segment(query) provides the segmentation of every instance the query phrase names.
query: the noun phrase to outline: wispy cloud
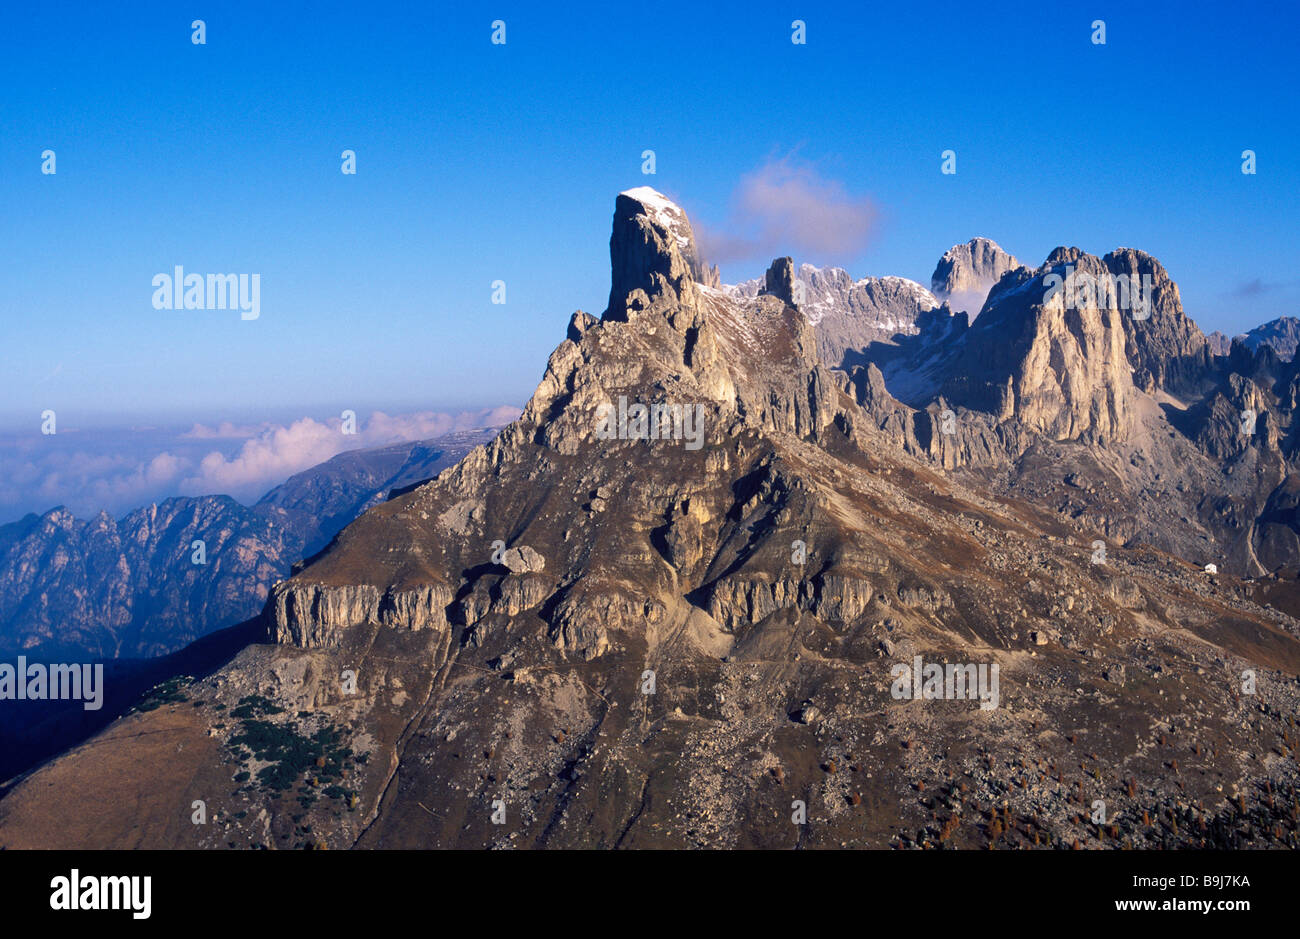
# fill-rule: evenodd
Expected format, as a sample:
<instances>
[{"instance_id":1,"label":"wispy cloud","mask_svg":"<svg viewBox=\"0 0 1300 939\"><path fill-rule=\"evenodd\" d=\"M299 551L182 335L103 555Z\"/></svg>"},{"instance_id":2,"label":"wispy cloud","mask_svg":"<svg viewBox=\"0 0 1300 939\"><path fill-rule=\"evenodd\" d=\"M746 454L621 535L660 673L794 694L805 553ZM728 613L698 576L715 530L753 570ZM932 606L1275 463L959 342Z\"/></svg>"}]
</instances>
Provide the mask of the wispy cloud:
<instances>
[{"instance_id":1,"label":"wispy cloud","mask_svg":"<svg viewBox=\"0 0 1300 939\"><path fill-rule=\"evenodd\" d=\"M237 425L225 420L213 428L196 422L190 430L181 435L184 439L208 440L217 439L245 439L253 437L274 425L264 423L259 425Z\"/></svg>"},{"instance_id":2,"label":"wispy cloud","mask_svg":"<svg viewBox=\"0 0 1300 939\"><path fill-rule=\"evenodd\" d=\"M1260 278L1255 278L1241 284L1232 291L1232 296L1244 298L1263 296L1281 289L1284 285L1280 283L1266 283Z\"/></svg>"},{"instance_id":3,"label":"wispy cloud","mask_svg":"<svg viewBox=\"0 0 1300 939\"><path fill-rule=\"evenodd\" d=\"M770 161L742 178L732 197L732 210L726 224L717 228L704 224L694 225L697 241L705 260L714 263L757 258L764 260L789 253L817 263L848 258L863 252L873 234L879 211L869 198L852 196L841 181L822 177L815 167L790 155Z\"/></svg>"}]
</instances>

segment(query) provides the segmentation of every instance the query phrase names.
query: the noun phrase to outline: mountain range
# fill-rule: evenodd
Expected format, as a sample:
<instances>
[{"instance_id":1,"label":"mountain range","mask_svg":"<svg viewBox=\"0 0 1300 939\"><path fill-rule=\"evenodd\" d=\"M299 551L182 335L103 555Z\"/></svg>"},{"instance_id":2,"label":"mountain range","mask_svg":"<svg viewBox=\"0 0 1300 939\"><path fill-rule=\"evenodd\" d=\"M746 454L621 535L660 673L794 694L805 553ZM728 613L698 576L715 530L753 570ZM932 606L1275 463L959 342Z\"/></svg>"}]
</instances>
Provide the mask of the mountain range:
<instances>
[{"instance_id":1,"label":"mountain range","mask_svg":"<svg viewBox=\"0 0 1300 939\"><path fill-rule=\"evenodd\" d=\"M147 658L174 652L202 635L243 621L259 612L273 583L289 574L293 563L320 551L343 526L394 490L432 477L496 433L488 430L455 432L432 440L347 452L292 477L249 507L227 496L176 497L132 511L118 520L105 513L84 521L60 507L0 527L0 654L26 653L29 658ZM196 541L203 542L202 554L196 554Z\"/></svg>"},{"instance_id":2,"label":"mountain range","mask_svg":"<svg viewBox=\"0 0 1300 939\"><path fill-rule=\"evenodd\" d=\"M1256 351L1262 346L1266 345L1272 348L1280 360L1288 362L1293 359L1297 345L1300 341L1300 319L1293 317L1283 316L1256 327L1236 337L1252 350ZM1231 350L1232 340L1221 332L1215 331L1207 336L1215 355L1227 355Z\"/></svg>"},{"instance_id":3,"label":"mountain range","mask_svg":"<svg viewBox=\"0 0 1300 939\"><path fill-rule=\"evenodd\" d=\"M699 256L686 212L644 186L617 196L610 241L611 291L601 316L575 311L520 419L431 479L377 500L269 593L260 616L223 634L111 725L11 784L0 802L0 847L87 847L1296 847L1300 627L1297 405L1300 364L1283 360L1269 342L1235 342L1220 356L1182 308L1177 286L1157 259L1127 247L1100 257L1062 246L1032 269L981 239L945 254L929 290L895 278L861 280L777 258L759 281L725 287ZM952 298L992 282L976 311ZM1075 292L1077 278L1135 289Z\"/></svg>"}]
</instances>

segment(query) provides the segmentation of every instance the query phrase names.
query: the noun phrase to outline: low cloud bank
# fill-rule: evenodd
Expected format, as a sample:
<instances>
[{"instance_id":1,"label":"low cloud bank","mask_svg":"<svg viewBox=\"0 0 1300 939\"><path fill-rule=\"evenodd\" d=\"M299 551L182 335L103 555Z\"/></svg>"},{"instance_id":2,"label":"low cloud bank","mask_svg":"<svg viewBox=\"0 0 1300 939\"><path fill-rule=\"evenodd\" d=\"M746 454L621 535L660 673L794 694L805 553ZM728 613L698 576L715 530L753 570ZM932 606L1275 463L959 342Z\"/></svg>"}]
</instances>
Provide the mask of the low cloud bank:
<instances>
[{"instance_id":1,"label":"low cloud bank","mask_svg":"<svg viewBox=\"0 0 1300 939\"><path fill-rule=\"evenodd\" d=\"M342 418L319 420L307 416L288 424L237 425L225 422L212 426L197 424L187 431L147 430L63 430L52 436L42 436L37 429L24 434L0 434L0 477L7 481L0 489L0 523L15 520L30 512L42 513L60 504L82 518L105 511L116 518L137 507L179 495L223 494L250 503L287 478L345 451L434 438L451 432L506 425L519 416L520 408L503 406L458 414L431 412L391 415L378 411L356 421L355 434L344 434Z\"/></svg>"}]
</instances>

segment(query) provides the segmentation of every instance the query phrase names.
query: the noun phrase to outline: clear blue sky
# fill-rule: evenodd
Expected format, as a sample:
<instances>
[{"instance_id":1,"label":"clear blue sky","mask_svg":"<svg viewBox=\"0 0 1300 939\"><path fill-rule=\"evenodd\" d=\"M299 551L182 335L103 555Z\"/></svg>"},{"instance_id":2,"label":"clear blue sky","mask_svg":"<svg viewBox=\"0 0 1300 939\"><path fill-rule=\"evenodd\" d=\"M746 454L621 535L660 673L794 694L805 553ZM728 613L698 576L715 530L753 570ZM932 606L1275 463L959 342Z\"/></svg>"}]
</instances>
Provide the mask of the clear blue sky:
<instances>
[{"instance_id":1,"label":"clear blue sky","mask_svg":"<svg viewBox=\"0 0 1300 939\"><path fill-rule=\"evenodd\" d=\"M1300 186L1295 5L975 3L575 4L204 3L8 4L0 44L0 422L36 425L41 409L56 408L63 425L177 417L180 421L285 417L305 410L439 408L524 402L575 308L600 313L608 291L608 232L615 193L647 182L679 199L693 218L722 224L738 180L768 160L791 152L881 208L872 243L845 265L857 276L894 273L925 281L947 246L983 234L1035 265L1058 243L1100 254L1124 244L1159 256L1181 286L1185 306L1205 329L1238 332L1276 315L1300 313L1295 252ZM192 272L260 272L262 317L247 323L231 312L153 310L151 278L179 263ZM756 275L767 258L724 266L729 282ZM939 154L957 150L958 175L941 176ZM1258 152L1258 176L1239 172L1244 148ZM641 151L657 151L658 175L641 176ZM357 176L339 173L344 148L358 152ZM1107 21L1107 45L1090 44L1090 21ZM57 151L57 176L39 173L43 149ZM490 22L507 21L507 45L490 44ZM792 19L807 21L807 45L790 43ZM507 281L507 305L490 304L490 283ZM206 20L207 45L190 43L192 19Z\"/></svg>"}]
</instances>

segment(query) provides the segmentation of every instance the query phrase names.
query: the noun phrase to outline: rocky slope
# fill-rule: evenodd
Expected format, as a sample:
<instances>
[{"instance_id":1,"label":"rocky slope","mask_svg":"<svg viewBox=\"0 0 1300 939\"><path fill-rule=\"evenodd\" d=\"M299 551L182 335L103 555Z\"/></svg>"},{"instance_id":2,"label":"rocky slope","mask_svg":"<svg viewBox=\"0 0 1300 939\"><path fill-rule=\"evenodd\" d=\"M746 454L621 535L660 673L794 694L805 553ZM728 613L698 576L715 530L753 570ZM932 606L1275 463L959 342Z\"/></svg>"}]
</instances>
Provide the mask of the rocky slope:
<instances>
[{"instance_id":1,"label":"rocky slope","mask_svg":"<svg viewBox=\"0 0 1300 939\"><path fill-rule=\"evenodd\" d=\"M1123 310L1046 295L1043 281L1068 262L1098 272L1152 263L1122 252L1102 260L1059 248L1038 271L1007 270L975 322L941 307L919 329L934 342L906 403L876 361L832 370L819 357L815 328L797 307L794 263L777 258L752 296L722 289L698 259L685 212L645 188L617 197L610 244L613 287L603 316L575 313L521 418L448 471L365 512L308 565L272 590L261 620L263 639L208 676L177 685L15 785L0 803L0 847L1045 847L1296 846L1296 711L1300 698L1300 601L1291 574L1267 581L1205 571L1195 551L1253 550L1255 535L1204 523L1224 516L1257 530L1254 498L1291 465L1283 440L1295 373L1248 354L1202 379L1196 401L1174 399L1163 383L1192 386L1177 364L1197 351L1171 285L1158 294L1161 316L1128 324ZM1252 436L1228 433L1228 410L1248 400L1270 411ZM1267 524L1289 526L1300 486L1277 487ZM1153 518L1170 527L1165 551L1136 537ZM891 365L900 381L921 351L901 344ZM911 683L912 671L947 664L947 681Z\"/></svg>"}]
</instances>

